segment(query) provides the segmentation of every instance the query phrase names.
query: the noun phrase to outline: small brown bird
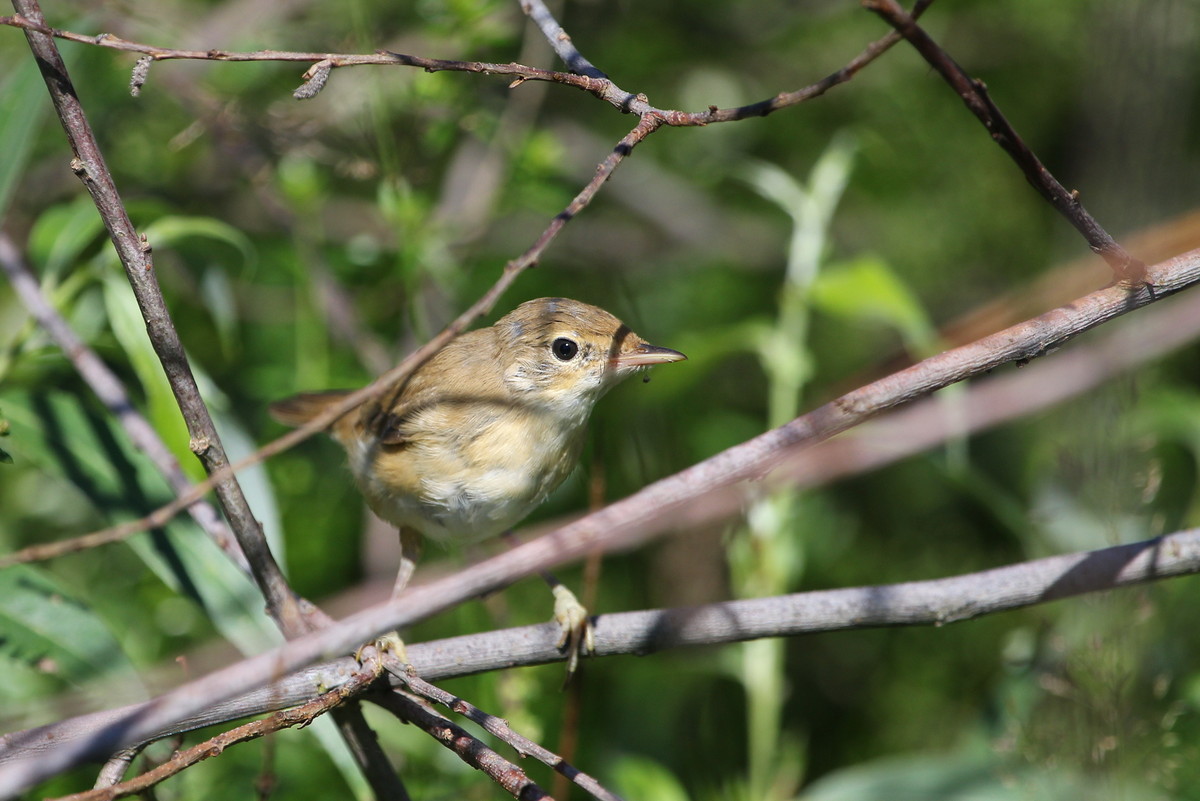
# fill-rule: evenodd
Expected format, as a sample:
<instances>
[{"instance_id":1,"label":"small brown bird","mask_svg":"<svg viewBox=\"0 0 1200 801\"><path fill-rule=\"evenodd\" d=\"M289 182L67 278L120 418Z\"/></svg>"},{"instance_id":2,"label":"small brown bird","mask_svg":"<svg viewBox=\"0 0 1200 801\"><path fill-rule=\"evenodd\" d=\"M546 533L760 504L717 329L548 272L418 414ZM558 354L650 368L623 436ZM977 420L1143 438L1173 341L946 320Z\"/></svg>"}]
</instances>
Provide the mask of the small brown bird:
<instances>
[{"instance_id":1,"label":"small brown bird","mask_svg":"<svg viewBox=\"0 0 1200 801\"><path fill-rule=\"evenodd\" d=\"M399 594L411 576L421 549L421 536L444 542L470 542L504 533L538 506L572 472L584 443L587 420L597 400L619 381L651 365L685 360L685 354L648 344L606 310L564 298L543 298L525 302L492 326L462 334L380 398L344 415L331 426L330 433L347 451L351 471L369 506L383 519L398 527L402 546L401 564L394 592ZM592 650L586 612L566 587L552 581L556 599L555 616L565 631L560 646L570 645L571 670L578 652ZM348 390L297 395L270 405L271 414L281 423L301 425L347 394Z\"/></svg>"}]
</instances>

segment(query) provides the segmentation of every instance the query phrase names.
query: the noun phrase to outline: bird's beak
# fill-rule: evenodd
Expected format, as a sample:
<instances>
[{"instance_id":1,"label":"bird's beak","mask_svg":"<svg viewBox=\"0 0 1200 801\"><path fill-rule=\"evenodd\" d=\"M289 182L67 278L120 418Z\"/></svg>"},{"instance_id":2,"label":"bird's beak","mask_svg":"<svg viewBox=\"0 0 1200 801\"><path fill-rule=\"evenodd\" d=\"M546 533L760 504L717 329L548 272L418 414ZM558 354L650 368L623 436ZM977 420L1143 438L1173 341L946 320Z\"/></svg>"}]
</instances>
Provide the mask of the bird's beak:
<instances>
[{"instance_id":1,"label":"bird's beak","mask_svg":"<svg viewBox=\"0 0 1200 801\"><path fill-rule=\"evenodd\" d=\"M621 354L613 359L614 366L620 369L626 369L687 360L686 354L667 348L655 346L645 343L641 343L629 351Z\"/></svg>"}]
</instances>

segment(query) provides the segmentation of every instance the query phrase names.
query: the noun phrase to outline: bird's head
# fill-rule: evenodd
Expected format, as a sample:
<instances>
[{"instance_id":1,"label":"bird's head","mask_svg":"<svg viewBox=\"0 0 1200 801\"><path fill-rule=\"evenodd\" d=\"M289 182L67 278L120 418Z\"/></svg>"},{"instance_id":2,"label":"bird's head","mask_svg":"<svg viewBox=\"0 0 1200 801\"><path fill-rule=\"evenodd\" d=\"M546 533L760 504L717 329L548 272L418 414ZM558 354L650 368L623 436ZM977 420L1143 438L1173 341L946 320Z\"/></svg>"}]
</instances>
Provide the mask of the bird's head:
<instances>
[{"instance_id":1,"label":"bird's head","mask_svg":"<svg viewBox=\"0 0 1200 801\"><path fill-rule=\"evenodd\" d=\"M522 304L495 324L500 339L502 357L509 360L504 371L504 379L510 390L530 401L568 411L580 411L586 416L597 399L621 380L649 366L683 360L687 357L680 352L648 344L609 312L581 302L562 298L540 298Z\"/></svg>"}]
</instances>

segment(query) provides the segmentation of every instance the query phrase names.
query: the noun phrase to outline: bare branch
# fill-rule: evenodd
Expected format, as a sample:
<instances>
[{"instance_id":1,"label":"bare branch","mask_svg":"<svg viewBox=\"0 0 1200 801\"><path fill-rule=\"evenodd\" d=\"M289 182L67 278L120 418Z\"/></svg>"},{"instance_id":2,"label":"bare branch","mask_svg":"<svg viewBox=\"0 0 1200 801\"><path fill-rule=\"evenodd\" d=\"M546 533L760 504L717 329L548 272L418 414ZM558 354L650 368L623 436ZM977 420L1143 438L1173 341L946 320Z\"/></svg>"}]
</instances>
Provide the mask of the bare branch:
<instances>
[{"instance_id":1,"label":"bare branch","mask_svg":"<svg viewBox=\"0 0 1200 801\"><path fill-rule=\"evenodd\" d=\"M141 740L213 703L214 698L230 698L257 685L265 675L283 675L328 653L347 652L382 632L403 627L457 603L597 549L629 547L660 531L691 526L704 511L701 501L712 491L767 472L799 448L815 443L887 409L967 377L982 374L1009 361L1033 359L1085 330L1200 282L1200 251L1192 251L1156 266L1150 274L1156 293L1110 286L1043 315L970 344L948 351L848 394L788 424L739 445L551 533L433 583L413 588L395 600L353 615L333 627L214 674L164 696L117 729L109 752L123 743ZM75 742L40 757L36 766L22 762L0 770L0 788L53 774L87 754L88 744ZM1124 583L1192 571L1186 549L1160 549L1142 543L1160 559L1139 573L1129 573Z\"/></svg>"},{"instance_id":2,"label":"bare branch","mask_svg":"<svg viewBox=\"0 0 1200 801\"><path fill-rule=\"evenodd\" d=\"M514 63L498 63L431 58L385 51L368 54L351 54L266 50L243 52L217 49L203 50L186 50L132 42L111 34L85 35L46 26L42 17L22 11L16 15L0 17L0 24L22 29L26 32L126 52L142 54L131 85L139 88L149 67L146 61L189 60L232 62L288 62L309 63L313 65L305 75L305 84L297 91L302 99L313 96L323 87L330 71L335 68L367 65L416 67L429 72L449 71L511 76L519 83L530 80L558 83L589 92L623 110L639 113L649 108L634 109L629 104L634 96L622 92L606 79L542 69Z\"/></svg>"},{"instance_id":3,"label":"bare branch","mask_svg":"<svg viewBox=\"0 0 1200 801\"><path fill-rule=\"evenodd\" d=\"M546 791L531 780L521 768L503 757L466 731L438 713L410 697L397 693L388 693L375 699L377 703L430 734L434 739L456 754L468 765L483 772L515 798L525 801L553 801Z\"/></svg>"},{"instance_id":4,"label":"bare branch","mask_svg":"<svg viewBox=\"0 0 1200 801\"><path fill-rule=\"evenodd\" d=\"M1049 171L1016 132L989 95L983 82L972 78L907 14L895 0L863 0L863 5L892 25L926 60L960 96L969 109L987 129L994 141L1004 149L1018 165L1031 185L1083 235L1091 249L1105 259L1113 270L1117 280L1132 284L1146 282L1146 267L1142 262L1129 255L1085 209L1077 192L1066 190Z\"/></svg>"},{"instance_id":5,"label":"bare branch","mask_svg":"<svg viewBox=\"0 0 1200 801\"><path fill-rule=\"evenodd\" d=\"M797 105L821 96L834 87L850 80L861 70L886 52L902 38L897 32L891 32L870 44L857 56L840 69L814 83L796 90L780 93L760 101L739 107L723 108L712 107L701 112L666 111L664 115L666 124L674 126L694 126L733 121L766 116L781 109ZM919 0L911 14L915 20L934 0Z\"/></svg>"},{"instance_id":6,"label":"bare branch","mask_svg":"<svg viewBox=\"0 0 1200 801\"><path fill-rule=\"evenodd\" d=\"M416 67L429 72L450 71L513 77L512 88L530 80L557 83L586 91L622 112L660 117L662 123L671 126L691 127L758 117L819 97L831 88L847 81L899 41L900 35L892 33L869 45L866 50L841 69L814 84L741 107L721 109L714 106L702 111L691 112L657 108L643 95L622 89L578 53L573 46L559 54L574 72L560 72L514 63L507 64L432 58L385 51L368 54L343 54L268 50L241 52L217 49L203 50L185 50L132 42L110 34L88 35L56 29L19 15L0 18L0 23L74 42L142 54L130 83L135 95L144 81L150 61L179 59L234 62L264 61L310 63L302 84L293 94L299 99L310 99L323 89L333 68L370 65ZM570 40L554 20L547 10L544 17L535 9L539 2L522 5L535 20L553 45ZM912 12L914 20L933 0L921 0Z\"/></svg>"},{"instance_id":7,"label":"bare branch","mask_svg":"<svg viewBox=\"0 0 1200 801\"><path fill-rule=\"evenodd\" d=\"M364 668L352 675L349 681L299 707L276 713L268 718L244 724L175 754L168 761L148 772L129 780L79 793L60 797L55 801L108 801L142 793L165 780L206 759L219 755L229 746L249 741L286 728L306 726L322 714L336 708L348 699L365 691L380 676L380 663L376 660L371 668Z\"/></svg>"},{"instance_id":8,"label":"bare branch","mask_svg":"<svg viewBox=\"0 0 1200 801\"><path fill-rule=\"evenodd\" d=\"M473 721L523 755L534 757L560 774L600 801L620 801L620 798L605 788L593 777L568 764L565 759L514 731L505 720L484 712L467 701L431 684L417 675L398 669L391 664L398 661L389 656L384 658L385 667L407 690L423 698L443 706Z\"/></svg>"},{"instance_id":9,"label":"bare branch","mask_svg":"<svg viewBox=\"0 0 1200 801\"><path fill-rule=\"evenodd\" d=\"M577 50L571 38L557 21L542 0L521 0L521 8L539 28L557 55L572 72L594 78L607 79L607 75L597 68Z\"/></svg>"},{"instance_id":10,"label":"bare branch","mask_svg":"<svg viewBox=\"0 0 1200 801\"><path fill-rule=\"evenodd\" d=\"M1093 388L1119 371L1142 364L1195 337L1200 326L1200 297L1188 297L1149 309L1135 323L1099 341L1074 348L1017 372L972 386L961 404L966 413L958 427L949 421L939 400L932 399L890 416L853 439L837 439L797 455L779 468L801 487L833 481L847 473L880 466L942 441L949 433L973 433ZM785 601L743 602L701 608L600 616L596 621L599 654L642 653L676 645L700 645L814 630L794 627L792 621L821 621L820 631L848 626L860 615L851 607L843 618L820 619L816 610L837 596L802 594ZM549 624L409 645L410 657L425 679L438 679L520 665L540 664L560 658L557 626ZM310 697L316 686L336 683L356 667L353 660L346 658L300 674L268 690L252 694L230 706L214 705L206 715L175 726L190 729L291 705ZM901 611L882 615L880 625L916 624L955 619L962 614L948 611L974 597L970 588L1002 575L1006 587L1017 583L1007 576L1024 572L1027 566L1018 566L934 584L924 595L931 597L945 587L962 587L962 596L942 598L941 611L907 619ZM1093 565L1110 565L1095 575L1102 579L1071 588L1071 593L1112 588L1121 584L1110 580L1135 550L1177 552L1172 539L1088 554ZM91 717L46 727L43 742L68 742L73 726L92 732L112 724L110 712ZM0 741L4 751L14 755L38 747L19 733ZM1175 575L1196 570L1194 564L1162 563L1157 575ZM478 721L488 726L471 708L432 693L425 693ZM1008 601L971 608L974 615L1014 608ZM1044 573L1077 556L1029 564ZM900 598L892 588L846 591ZM1151 571L1127 573L1124 583L1155 577ZM179 727L155 734L163 736L178 732Z\"/></svg>"}]
</instances>

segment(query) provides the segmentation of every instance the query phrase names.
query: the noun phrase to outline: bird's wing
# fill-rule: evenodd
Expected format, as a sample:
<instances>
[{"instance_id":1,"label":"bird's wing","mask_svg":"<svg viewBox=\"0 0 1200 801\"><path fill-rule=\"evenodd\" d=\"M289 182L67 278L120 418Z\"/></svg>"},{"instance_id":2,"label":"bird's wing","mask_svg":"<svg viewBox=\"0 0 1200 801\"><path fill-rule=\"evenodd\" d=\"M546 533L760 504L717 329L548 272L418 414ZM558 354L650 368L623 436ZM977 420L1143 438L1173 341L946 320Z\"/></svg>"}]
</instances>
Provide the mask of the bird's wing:
<instances>
[{"instance_id":1,"label":"bird's wing","mask_svg":"<svg viewBox=\"0 0 1200 801\"><path fill-rule=\"evenodd\" d=\"M383 445L403 445L421 436L430 416L422 413L448 403L461 403L465 400L478 399L482 400L503 392L501 359L496 347L493 329L484 328L461 335L436 354L407 379L385 393L374 409L363 408L363 422L374 431Z\"/></svg>"}]
</instances>

